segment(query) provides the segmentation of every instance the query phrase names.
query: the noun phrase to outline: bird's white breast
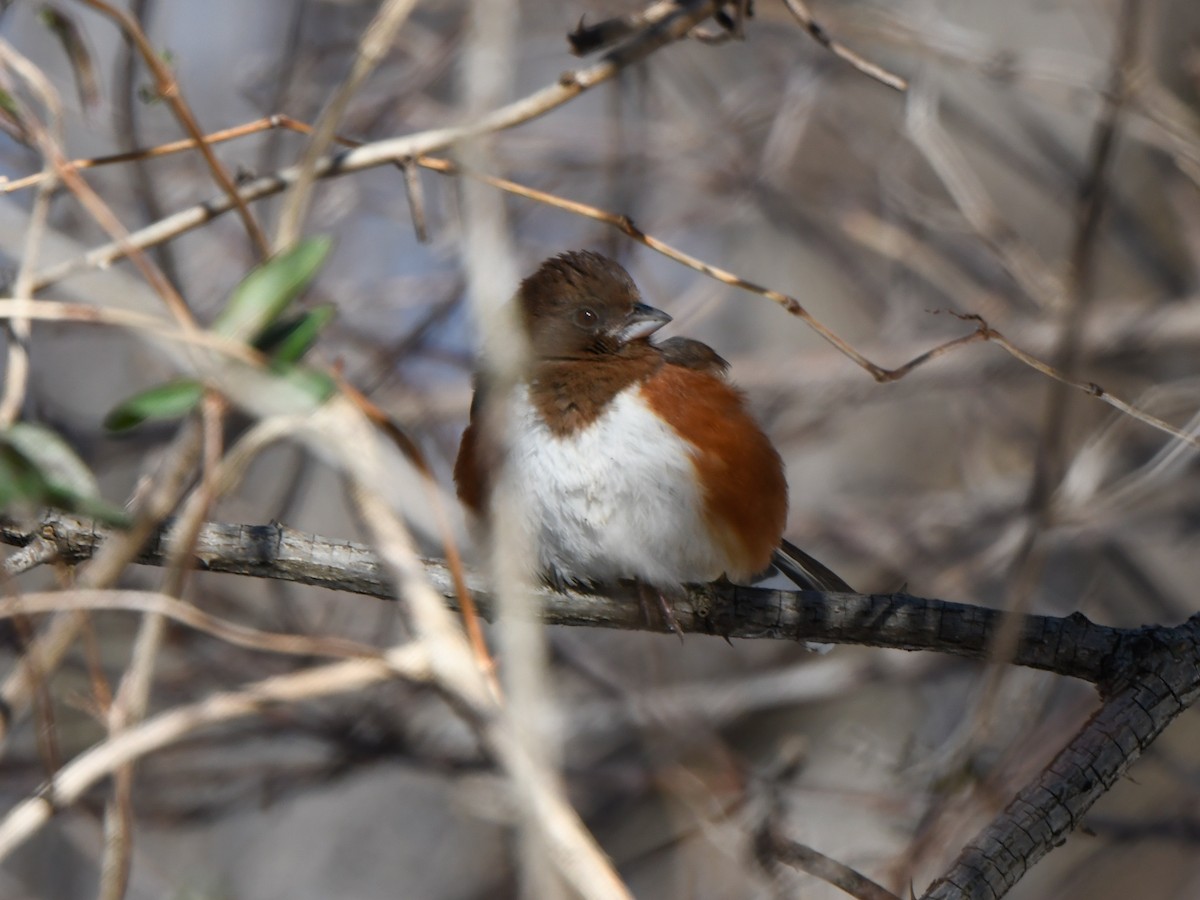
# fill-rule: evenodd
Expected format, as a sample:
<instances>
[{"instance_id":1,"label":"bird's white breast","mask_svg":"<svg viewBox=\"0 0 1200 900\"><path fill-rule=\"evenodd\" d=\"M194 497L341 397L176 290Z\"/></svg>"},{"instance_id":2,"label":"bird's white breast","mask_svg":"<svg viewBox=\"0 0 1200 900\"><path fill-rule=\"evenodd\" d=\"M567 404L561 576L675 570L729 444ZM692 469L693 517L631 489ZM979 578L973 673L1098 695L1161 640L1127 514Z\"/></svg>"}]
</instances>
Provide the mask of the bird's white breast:
<instances>
[{"instance_id":1,"label":"bird's white breast","mask_svg":"<svg viewBox=\"0 0 1200 900\"><path fill-rule=\"evenodd\" d=\"M547 427L530 401L527 386L516 391L508 470L522 494L520 516L532 537L542 568L568 580L607 582L630 577L662 587L715 579L725 569L723 553L710 537L703 516L703 500L692 461L694 448L646 406L636 385L618 394L599 418L582 430L567 436L557 436Z\"/></svg>"}]
</instances>

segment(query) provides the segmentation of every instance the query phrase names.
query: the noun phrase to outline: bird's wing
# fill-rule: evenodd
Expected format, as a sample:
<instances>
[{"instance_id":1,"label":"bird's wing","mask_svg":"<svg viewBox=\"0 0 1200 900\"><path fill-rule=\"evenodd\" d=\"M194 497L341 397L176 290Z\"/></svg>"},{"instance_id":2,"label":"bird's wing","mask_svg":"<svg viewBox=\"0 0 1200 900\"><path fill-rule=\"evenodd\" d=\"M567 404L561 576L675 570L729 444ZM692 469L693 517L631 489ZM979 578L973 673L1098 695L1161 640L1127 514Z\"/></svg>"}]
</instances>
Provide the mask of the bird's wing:
<instances>
[{"instance_id":1,"label":"bird's wing","mask_svg":"<svg viewBox=\"0 0 1200 900\"><path fill-rule=\"evenodd\" d=\"M731 365L707 345L697 340L681 337L672 337L655 345L660 351L665 362L669 364L704 372L723 378Z\"/></svg>"}]
</instances>

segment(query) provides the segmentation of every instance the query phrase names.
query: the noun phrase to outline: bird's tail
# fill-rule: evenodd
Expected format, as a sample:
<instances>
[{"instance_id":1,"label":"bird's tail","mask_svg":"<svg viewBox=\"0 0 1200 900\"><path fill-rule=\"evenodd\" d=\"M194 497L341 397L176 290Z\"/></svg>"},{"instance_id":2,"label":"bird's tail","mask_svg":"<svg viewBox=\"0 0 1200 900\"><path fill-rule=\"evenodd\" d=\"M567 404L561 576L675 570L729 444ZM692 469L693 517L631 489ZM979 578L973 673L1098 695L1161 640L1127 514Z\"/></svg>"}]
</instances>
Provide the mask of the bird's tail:
<instances>
[{"instance_id":1,"label":"bird's tail","mask_svg":"<svg viewBox=\"0 0 1200 900\"><path fill-rule=\"evenodd\" d=\"M858 593L829 568L787 540L781 540L780 548L773 553L772 564L800 589L839 593Z\"/></svg>"}]
</instances>

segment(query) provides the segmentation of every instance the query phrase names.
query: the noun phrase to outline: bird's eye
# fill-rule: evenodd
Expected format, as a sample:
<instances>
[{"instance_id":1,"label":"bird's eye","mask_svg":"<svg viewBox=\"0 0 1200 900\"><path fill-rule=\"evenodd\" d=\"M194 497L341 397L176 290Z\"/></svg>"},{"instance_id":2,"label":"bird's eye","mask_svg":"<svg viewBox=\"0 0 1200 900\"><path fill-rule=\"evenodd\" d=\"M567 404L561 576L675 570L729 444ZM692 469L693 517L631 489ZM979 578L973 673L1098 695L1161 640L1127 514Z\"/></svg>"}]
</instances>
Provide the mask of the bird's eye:
<instances>
[{"instance_id":1,"label":"bird's eye","mask_svg":"<svg viewBox=\"0 0 1200 900\"><path fill-rule=\"evenodd\" d=\"M581 326L588 327L595 325L598 319L597 313L593 310L589 308L580 308L575 314L576 323Z\"/></svg>"}]
</instances>

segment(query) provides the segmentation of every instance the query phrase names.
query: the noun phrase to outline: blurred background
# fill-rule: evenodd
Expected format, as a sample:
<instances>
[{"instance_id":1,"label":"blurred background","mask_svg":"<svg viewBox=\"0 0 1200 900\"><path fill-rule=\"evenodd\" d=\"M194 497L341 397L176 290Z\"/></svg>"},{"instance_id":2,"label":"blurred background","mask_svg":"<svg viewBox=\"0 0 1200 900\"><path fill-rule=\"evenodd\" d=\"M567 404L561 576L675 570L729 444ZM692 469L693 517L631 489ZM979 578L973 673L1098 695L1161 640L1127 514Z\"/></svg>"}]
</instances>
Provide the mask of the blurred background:
<instances>
[{"instance_id":1,"label":"blurred background","mask_svg":"<svg viewBox=\"0 0 1200 900\"><path fill-rule=\"evenodd\" d=\"M1125 4L1076 0L824 2L812 10L833 37L912 82L905 94L870 79L811 40L782 3L759 1L741 39L673 45L548 115L497 135L492 174L628 216L649 235L794 298L878 365L894 367L975 327L951 314L979 314L1016 345L1182 428L1196 429L1200 385L1200 5L1185 0ZM769 300L710 280L597 222L511 195L503 200L520 275L559 251L591 247L623 261L649 301L675 317L664 333L699 337L723 355L787 462L792 495L788 535L863 591L891 591L1063 615L1078 610L1106 625L1176 624L1197 610L1200 485L1195 451L1075 390L1053 398L1053 382L990 343L969 344L883 385ZM1088 686L1048 675L933 656L843 646L819 657L794 644L551 628L553 718L571 798L638 898L844 897L812 876L760 864L752 840L769 800L780 802L787 834L865 873L900 895L920 891L1085 722L1097 703ZM505 788L469 731L435 692L390 683L349 698L285 707L151 755L137 767L132 898L494 898L519 894ZM467 301L460 182L425 170L419 176L430 239L417 240L403 174L387 166L318 183L306 231L332 235L336 247L304 304L336 303L338 315L317 350L419 442L445 486L468 410L476 335ZM346 73L377 4L355 0L135 1L130 7L171 66L203 130L214 132L279 112L312 123ZM1200 897L1200 715L1184 713L1069 840L1017 886L1014 898ZM156 145L185 136L113 23L80 3L0 3L0 36L44 72L64 102L65 149L73 159ZM97 473L107 498L121 503L175 430L163 424L113 438L100 424L115 403L176 373L162 350L116 329L37 324L27 416L62 433ZM366 142L462 122L461 63L471 4L422 0L344 116L339 133ZM195 578L190 597L209 611L262 628L397 643L405 629L393 604L305 587L208 574ZM297 445L264 452L241 488L212 511L217 521L286 524L332 537L363 538L337 475ZM94 896L105 792L62 814L0 867L2 898ZM50 728L62 760L100 740L82 643L52 682L52 722L40 715L11 736L0 775L4 809L32 793L53 764L37 731ZM174 628L155 680L151 709L164 709L307 663L248 651ZM219 193L198 154L91 169L85 177L131 230ZM154 257L204 322L256 260L237 216L226 215L155 250ZM519 4L513 100L578 67L564 36L578 24L639 9L634 3L526 0ZM159 302L127 262L69 277L38 296L159 312ZM1097 123L1108 115L1114 142L1089 275L1079 273L1080 190L1093 168ZM261 176L297 161L305 138L275 129L215 149L230 171ZM42 268L108 239L67 192L53 202ZM94 616L92 630L102 663L119 679L137 621L114 613ZM0 258L19 265L33 191L0 195ZM41 169L41 158L10 127L0 139L0 174L15 178ZM39 15L48 6L74 23L93 66L89 79ZM1126 95L1113 113L1114 60L1127 35ZM5 667L21 652L21 634L3 626ZM157 573L133 566L122 584L157 586ZM36 571L14 583L25 590L53 583L54 572ZM253 207L271 227L281 200Z\"/></svg>"}]
</instances>

